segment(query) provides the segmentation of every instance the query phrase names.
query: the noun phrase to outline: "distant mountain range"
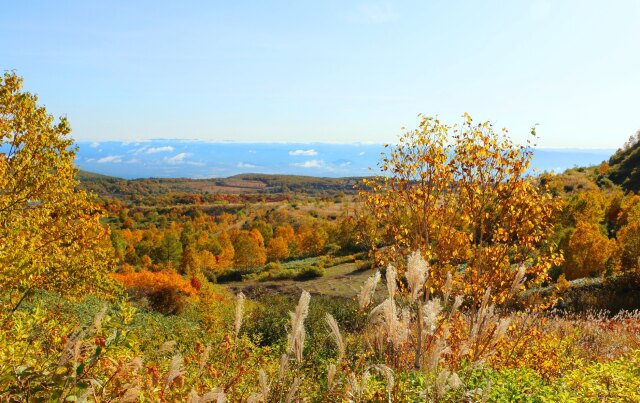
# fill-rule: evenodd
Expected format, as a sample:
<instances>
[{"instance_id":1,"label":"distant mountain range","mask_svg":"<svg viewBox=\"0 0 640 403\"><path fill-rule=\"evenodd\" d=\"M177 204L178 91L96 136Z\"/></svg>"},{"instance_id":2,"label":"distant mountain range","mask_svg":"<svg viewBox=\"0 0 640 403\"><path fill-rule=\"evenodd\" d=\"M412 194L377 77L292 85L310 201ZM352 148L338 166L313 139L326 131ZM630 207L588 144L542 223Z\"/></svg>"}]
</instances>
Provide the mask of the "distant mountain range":
<instances>
[{"instance_id":1,"label":"distant mountain range","mask_svg":"<svg viewBox=\"0 0 640 403\"><path fill-rule=\"evenodd\" d=\"M369 176L377 172L376 165L384 148L381 144L356 143L348 144L306 143L254 143L214 142L179 140L157 140L123 142L77 142L80 149L75 162L81 169L101 174L129 179L151 177L178 178L219 178L245 173L282 174L333 177ZM608 160L615 150L611 149L537 149L534 154L533 166L542 171L561 171L576 166L589 166Z\"/></svg>"}]
</instances>

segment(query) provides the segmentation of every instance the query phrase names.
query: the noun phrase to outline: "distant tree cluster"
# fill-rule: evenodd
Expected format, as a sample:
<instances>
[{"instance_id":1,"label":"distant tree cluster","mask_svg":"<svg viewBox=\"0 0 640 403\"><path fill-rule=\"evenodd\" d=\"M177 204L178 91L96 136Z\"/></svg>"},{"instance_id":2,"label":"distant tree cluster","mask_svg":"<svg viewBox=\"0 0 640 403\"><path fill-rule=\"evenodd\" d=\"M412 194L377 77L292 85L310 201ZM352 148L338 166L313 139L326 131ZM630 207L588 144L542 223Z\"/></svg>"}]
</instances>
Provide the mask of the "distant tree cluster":
<instances>
[{"instance_id":1,"label":"distant tree cluster","mask_svg":"<svg viewBox=\"0 0 640 403\"><path fill-rule=\"evenodd\" d=\"M351 216L346 214L331 220L311 215L293 216L282 211L274 210L265 214L247 217L240 213L211 216L199 212L193 216L186 211L174 211L162 215L153 210L138 210L134 212L120 204L111 204L107 207L111 215L112 229L111 239L116 258L120 265L127 265L138 270L176 270L187 277L212 280L229 269L248 270L260 267L269 262L279 262L333 253L352 253L363 248L357 238L357 221Z\"/></svg>"}]
</instances>

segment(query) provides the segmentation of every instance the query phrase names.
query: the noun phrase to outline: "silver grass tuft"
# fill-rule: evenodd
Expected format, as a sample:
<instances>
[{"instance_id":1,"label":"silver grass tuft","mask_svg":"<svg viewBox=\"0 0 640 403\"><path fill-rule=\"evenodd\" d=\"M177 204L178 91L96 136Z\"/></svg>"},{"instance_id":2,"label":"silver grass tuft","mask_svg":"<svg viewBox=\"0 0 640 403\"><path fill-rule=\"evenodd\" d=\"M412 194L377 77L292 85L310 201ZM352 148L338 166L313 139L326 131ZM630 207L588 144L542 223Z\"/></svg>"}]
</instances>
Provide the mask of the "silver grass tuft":
<instances>
[{"instance_id":1,"label":"silver grass tuft","mask_svg":"<svg viewBox=\"0 0 640 403\"><path fill-rule=\"evenodd\" d=\"M278 380L281 381L283 380L289 367L288 355L286 354L282 354L280 361L279 367Z\"/></svg>"},{"instance_id":2,"label":"silver grass tuft","mask_svg":"<svg viewBox=\"0 0 640 403\"><path fill-rule=\"evenodd\" d=\"M375 292L377 285L381 278L380 272L376 271L374 275L368 278L362 287L360 292L358 296L358 300L360 308L363 309L370 304Z\"/></svg>"},{"instance_id":3,"label":"silver grass tuft","mask_svg":"<svg viewBox=\"0 0 640 403\"><path fill-rule=\"evenodd\" d=\"M334 386L335 377L337 370L337 369L334 363L330 364L329 365L327 373L327 379L328 391L332 391Z\"/></svg>"},{"instance_id":4,"label":"silver grass tuft","mask_svg":"<svg viewBox=\"0 0 640 403\"><path fill-rule=\"evenodd\" d=\"M388 393L392 393L395 382L393 370L389 367L383 364L378 364L371 367L375 369L379 372L385 377L386 383L386 389Z\"/></svg>"},{"instance_id":5,"label":"silver grass tuft","mask_svg":"<svg viewBox=\"0 0 640 403\"><path fill-rule=\"evenodd\" d=\"M211 345L209 343L206 347L199 360L199 371L201 372L203 371L210 354L211 349Z\"/></svg>"},{"instance_id":6,"label":"silver grass tuft","mask_svg":"<svg viewBox=\"0 0 640 403\"><path fill-rule=\"evenodd\" d=\"M165 389L169 387L173 382L176 378L184 374L183 365L183 358L179 353L173 356L171 363L169 371L166 380Z\"/></svg>"},{"instance_id":7,"label":"silver grass tuft","mask_svg":"<svg viewBox=\"0 0 640 403\"><path fill-rule=\"evenodd\" d=\"M238 336L243 322L244 303L245 297L241 291L237 296L236 301L235 317L234 324L234 330L236 337Z\"/></svg>"},{"instance_id":8,"label":"silver grass tuft","mask_svg":"<svg viewBox=\"0 0 640 403\"><path fill-rule=\"evenodd\" d=\"M438 318L442 310L442 306L441 302L439 298L435 298L430 300L424 305L423 309L423 313L424 329L427 335L432 335L436 331L438 323Z\"/></svg>"},{"instance_id":9,"label":"silver grass tuft","mask_svg":"<svg viewBox=\"0 0 640 403\"><path fill-rule=\"evenodd\" d=\"M517 274L512 283L508 296L508 298L510 298L516 294L517 294L519 290L523 287L526 280L526 269L524 265L521 265L518 270Z\"/></svg>"},{"instance_id":10,"label":"silver grass tuft","mask_svg":"<svg viewBox=\"0 0 640 403\"><path fill-rule=\"evenodd\" d=\"M162 344L159 350L159 353L163 354L166 353L172 353L176 345L177 344L175 340L170 340L172 341L168 341Z\"/></svg>"},{"instance_id":11,"label":"silver grass tuft","mask_svg":"<svg viewBox=\"0 0 640 403\"><path fill-rule=\"evenodd\" d=\"M342 360L345 354L345 347L342 336L340 332L339 326L337 322L334 317L330 314L326 312L325 319L329 327L331 332L331 336L332 336L335 342L338 349L338 361Z\"/></svg>"},{"instance_id":12,"label":"silver grass tuft","mask_svg":"<svg viewBox=\"0 0 640 403\"><path fill-rule=\"evenodd\" d=\"M301 383L301 378L296 377L293 382L287 395L286 399L286 403L290 403L293 402L296 396L299 387Z\"/></svg>"},{"instance_id":13,"label":"silver grass tuft","mask_svg":"<svg viewBox=\"0 0 640 403\"><path fill-rule=\"evenodd\" d=\"M392 298L391 299L395 297L396 290L397 284L396 285L397 278L397 274L396 270L393 266L389 265L387 268L385 277L389 298Z\"/></svg>"},{"instance_id":14,"label":"silver grass tuft","mask_svg":"<svg viewBox=\"0 0 640 403\"><path fill-rule=\"evenodd\" d=\"M452 286L452 276L451 271L447 272L447 276L444 287L443 292L443 301L446 303L448 300L451 292Z\"/></svg>"},{"instance_id":15,"label":"silver grass tuft","mask_svg":"<svg viewBox=\"0 0 640 403\"><path fill-rule=\"evenodd\" d=\"M122 396L118 401L122 403L129 403L138 402L142 391L139 385L132 385L131 387L127 388L125 392Z\"/></svg>"},{"instance_id":16,"label":"silver grass tuft","mask_svg":"<svg viewBox=\"0 0 640 403\"><path fill-rule=\"evenodd\" d=\"M411 300L415 301L419 296L422 291L429 272L429 267L427 262L423 258L419 251L415 251L409 256L408 261L406 276L409 289L411 292Z\"/></svg>"},{"instance_id":17,"label":"silver grass tuft","mask_svg":"<svg viewBox=\"0 0 640 403\"><path fill-rule=\"evenodd\" d=\"M261 394L262 395L264 400L266 401L269 395L270 389L270 387L267 375L264 369L260 369L259 374L259 379Z\"/></svg>"},{"instance_id":18,"label":"silver grass tuft","mask_svg":"<svg viewBox=\"0 0 640 403\"><path fill-rule=\"evenodd\" d=\"M308 314L310 295L307 291L303 291L300 298L297 306L295 312L290 313L291 319L291 329L288 338L288 354L294 353L298 362L302 362L302 356L306 334L304 326L304 322Z\"/></svg>"}]
</instances>

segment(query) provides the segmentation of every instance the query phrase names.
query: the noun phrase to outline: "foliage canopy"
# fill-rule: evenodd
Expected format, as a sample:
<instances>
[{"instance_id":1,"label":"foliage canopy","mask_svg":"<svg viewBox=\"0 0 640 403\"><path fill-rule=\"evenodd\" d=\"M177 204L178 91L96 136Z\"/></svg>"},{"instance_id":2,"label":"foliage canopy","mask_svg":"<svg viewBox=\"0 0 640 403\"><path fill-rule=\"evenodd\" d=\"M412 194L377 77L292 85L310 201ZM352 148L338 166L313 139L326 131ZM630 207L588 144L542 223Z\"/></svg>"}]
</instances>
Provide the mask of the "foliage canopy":
<instances>
[{"instance_id":1,"label":"foliage canopy","mask_svg":"<svg viewBox=\"0 0 640 403\"><path fill-rule=\"evenodd\" d=\"M448 272L452 274L458 291L478 302L488 287L493 287L495 302L505 301L518 265L525 265L529 285L547 280L547 270L561 261L561 257L553 252L549 240L552 230L551 218L556 208L555 200L527 174L532 156L532 146L516 145L508 138L506 128L499 134L489 122L475 123L466 113L463 125L448 125L435 118L422 117L418 129L405 132L391 151L383 154L379 166L383 175L364 180L364 186L360 194L366 206L365 210L377 223L365 234L378 264L397 263L398 258L419 249L435 271L430 288L441 289Z\"/></svg>"},{"instance_id":2,"label":"foliage canopy","mask_svg":"<svg viewBox=\"0 0 640 403\"><path fill-rule=\"evenodd\" d=\"M100 291L108 282L106 276L110 266L109 230L99 224L100 211L91 201L84 191L77 189L76 172L73 163L76 150L72 146L69 122L63 117L56 122L44 107L38 105L36 96L22 89L22 79L13 73L7 72L0 80L0 280L4 299L20 299L32 289L49 289L68 295L81 295L89 291Z\"/></svg>"}]
</instances>

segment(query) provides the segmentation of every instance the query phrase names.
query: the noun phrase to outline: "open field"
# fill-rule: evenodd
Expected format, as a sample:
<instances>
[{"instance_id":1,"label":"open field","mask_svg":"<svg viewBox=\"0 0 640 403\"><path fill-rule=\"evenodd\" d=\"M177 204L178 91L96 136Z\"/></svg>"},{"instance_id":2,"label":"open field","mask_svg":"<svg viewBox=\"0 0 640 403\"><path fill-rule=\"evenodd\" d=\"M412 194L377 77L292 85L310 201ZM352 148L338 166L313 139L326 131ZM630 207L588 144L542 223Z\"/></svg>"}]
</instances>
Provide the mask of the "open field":
<instances>
[{"instance_id":1,"label":"open field","mask_svg":"<svg viewBox=\"0 0 640 403\"><path fill-rule=\"evenodd\" d=\"M285 280L261 281L251 281L231 282L224 285L236 293L241 291L249 296L281 293L298 296L303 290L316 295L322 295L346 298L352 298L357 294L368 277L372 275L372 270L357 270L361 263L347 263L327 268L326 269L326 274L321 277L305 281Z\"/></svg>"}]
</instances>

